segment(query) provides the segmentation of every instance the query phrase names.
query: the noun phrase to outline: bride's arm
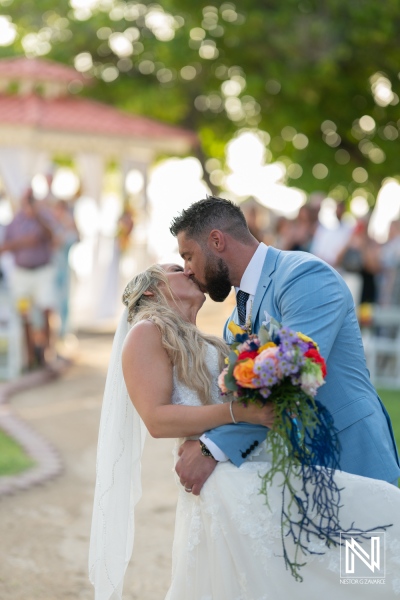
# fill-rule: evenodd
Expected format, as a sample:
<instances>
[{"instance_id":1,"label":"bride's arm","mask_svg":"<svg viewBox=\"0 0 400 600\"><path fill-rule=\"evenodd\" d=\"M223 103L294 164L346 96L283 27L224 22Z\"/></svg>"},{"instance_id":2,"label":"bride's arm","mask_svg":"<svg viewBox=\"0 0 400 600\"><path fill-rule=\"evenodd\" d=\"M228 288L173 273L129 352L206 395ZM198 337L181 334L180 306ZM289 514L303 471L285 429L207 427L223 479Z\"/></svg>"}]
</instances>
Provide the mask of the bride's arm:
<instances>
[{"instance_id":1,"label":"bride's arm","mask_svg":"<svg viewBox=\"0 0 400 600\"><path fill-rule=\"evenodd\" d=\"M162 346L160 332L151 321L141 321L132 328L128 335L123 348L122 361L123 373L129 396L151 435L156 438L179 437L187 437L201 434L210 429L232 422L229 403L201 406L193 406L171 405L171 399L173 388L173 368L166 352ZM237 402L233 408L236 421L244 421L250 423L271 426L272 412L270 407L260 409L255 406L245 407Z\"/></svg>"}]
</instances>

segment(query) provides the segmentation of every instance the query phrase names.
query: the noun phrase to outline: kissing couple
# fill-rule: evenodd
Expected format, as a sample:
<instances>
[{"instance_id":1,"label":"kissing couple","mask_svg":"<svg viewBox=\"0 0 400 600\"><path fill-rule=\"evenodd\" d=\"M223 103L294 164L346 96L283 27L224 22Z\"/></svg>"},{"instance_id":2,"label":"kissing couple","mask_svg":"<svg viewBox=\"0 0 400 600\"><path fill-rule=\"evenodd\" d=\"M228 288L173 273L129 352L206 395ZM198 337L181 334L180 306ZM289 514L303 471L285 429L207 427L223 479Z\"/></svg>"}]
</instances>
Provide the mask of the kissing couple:
<instances>
[{"instance_id":1,"label":"kissing couple","mask_svg":"<svg viewBox=\"0 0 400 600\"><path fill-rule=\"evenodd\" d=\"M322 260L304 252L282 251L258 242L249 231L241 209L228 200L210 196L191 205L172 221L170 231L177 239L183 264L155 265L136 276L127 284L123 297L125 308L115 336L103 401L97 456L97 473L90 546L89 567L96 600L121 600L125 571L133 550L134 508L141 496L140 463L146 429L154 437L177 438L176 469L180 481L172 556L172 579L164 600L310 600L319 598L321 585L327 600L376 599L375 585L341 585L342 577L352 577L341 559L345 547L311 536L306 547L300 549L293 538L286 542L286 551L295 553L302 577L293 578L283 557L282 540L287 535L281 517L282 485L278 477L267 487L267 505L260 491L260 479L272 466L266 437L274 424L274 403L244 405L228 395L222 395L217 383L233 338L226 324L222 338L204 334L196 326L196 317L208 294L215 302L223 302L234 286L238 303L229 320L258 334L266 314L290 329L302 332L316 341L327 364L326 383L318 390L317 399L330 413L340 447L339 463L332 476L340 494L340 524L344 531L375 531L377 525L384 525L385 551L384 583L379 586L379 599L400 598L400 491L397 486L400 469L390 418L369 378L352 295L340 275ZM357 541L363 560L350 555L363 576L371 576L365 557L371 554L373 534ZM315 515L301 515L312 520Z\"/></svg>"}]
</instances>

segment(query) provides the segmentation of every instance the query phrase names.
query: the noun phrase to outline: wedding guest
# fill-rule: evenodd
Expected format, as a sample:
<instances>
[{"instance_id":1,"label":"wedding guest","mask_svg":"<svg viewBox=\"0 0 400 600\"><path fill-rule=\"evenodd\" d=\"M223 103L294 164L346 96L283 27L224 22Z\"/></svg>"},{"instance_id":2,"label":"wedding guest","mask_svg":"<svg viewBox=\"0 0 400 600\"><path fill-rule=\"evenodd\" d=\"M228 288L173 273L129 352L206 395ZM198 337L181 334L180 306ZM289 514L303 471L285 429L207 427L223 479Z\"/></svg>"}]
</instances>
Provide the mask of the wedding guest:
<instances>
[{"instance_id":1,"label":"wedding guest","mask_svg":"<svg viewBox=\"0 0 400 600\"><path fill-rule=\"evenodd\" d=\"M318 208L309 204L304 204L299 210L299 212L294 222L293 233L293 237L291 245L287 250L293 250L310 252L313 240L318 223Z\"/></svg>"},{"instance_id":2,"label":"wedding guest","mask_svg":"<svg viewBox=\"0 0 400 600\"><path fill-rule=\"evenodd\" d=\"M310 252L323 260L332 266L337 267L337 261L340 253L349 240L352 232L353 226L345 217L346 209L346 203L343 201L336 204L336 226L333 228L328 228L321 223L319 223L310 247Z\"/></svg>"},{"instance_id":3,"label":"wedding guest","mask_svg":"<svg viewBox=\"0 0 400 600\"><path fill-rule=\"evenodd\" d=\"M395 220L390 225L388 241L380 248L379 256L380 272L378 276L378 303L383 306L395 306L400 307L400 220Z\"/></svg>"},{"instance_id":4,"label":"wedding guest","mask_svg":"<svg viewBox=\"0 0 400 600\"><path fill-rule=\"evenodd\" d=\"M58 242L54 250L53 259L53 263L55 271L55 282L57 301L57 309L60 319L59 337L64 338L68 330L70 289L70 279L71 273L69 263L69 254L72 247L75 243L79 241L79 234L71 208L65 200L58 200L53 206L53 215L59 226Z\"/></svg>"},{"instance_id":5,"label":"wedding guest","mask_svg":"<svg viewBox=\"0 0 400 600\"><path fill-rule=\"evenodd\" d=\"M54 282L54 268L52 264L53 248L57 240L59 228L50 210L39 203L34 197L32 189L28 188L21 200L21 207L10 224L6 228L4 241L0 247L0 253L9 252L13 255L15 264L10 275L10 287L15 303L21 314L25 331L28 365L29 369L37 364L44 367L46 354L51 344L50 316L56 308L56 298ZM31 311L33 307L37 307L41 313L42 323L38 345L35 344L34 331L31 320Z\"/></svg>"},{"instance_id":6,"label":"wedding guest","mask_svg":"<svg viewBox=\"0 0 400 600\"><path fill-rule=\"evenodd\" d=\"M255 204L251 204L247 207L243 207L243 210L249 230L255 238L260 242L264 240L264 233L262 229L259 224L258 212L258 208Z\"/></svg>"},{"instance_id":7,"label":"wedding guest","mask_svg":"<svg viewBox=\"0 0 400 600\"><path fill-rule=\"evenodd\" d=\"M296 236L295 231L295 221L284 216L280 216L277 220L275 226L275 235L274 246L282 250L288 250L294 247L295 243Z\"/></svg>"},{"instance_id":8,"label":"wedding guest","mask_svg":"<svg viewBox=\"0 0 400 600\"><path fill-rule=\"evenodd\" d=\"M376 276L380 268L378 257L379 257L379 246L376 241L370 237L368 232L369 216L358 220L356 225L351 234L347 243L338 254L336 261L336 267L344 269L346 272L359 274L361 278L361 290L358 304L367 304L374 303L377 299L377 293Z\"/></svg>"}]
</instances>

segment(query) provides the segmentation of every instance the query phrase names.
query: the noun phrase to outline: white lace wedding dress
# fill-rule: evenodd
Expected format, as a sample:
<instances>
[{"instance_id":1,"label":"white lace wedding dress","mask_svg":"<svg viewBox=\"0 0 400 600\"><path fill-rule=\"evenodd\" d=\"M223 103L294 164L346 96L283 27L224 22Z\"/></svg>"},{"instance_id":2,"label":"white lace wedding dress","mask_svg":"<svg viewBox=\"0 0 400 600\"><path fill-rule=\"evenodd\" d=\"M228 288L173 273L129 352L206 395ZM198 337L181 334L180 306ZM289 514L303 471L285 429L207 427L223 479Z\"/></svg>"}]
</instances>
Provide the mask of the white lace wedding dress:
<instances>
[{"instance_id":1,"label":"white lace wedding dress","mask_svg":"<svg viewBox=\"0 0 400 600\"><path fill-rule=\"evenodd\" d=\"M370 539L362 546L367 554L364 562L348 550L355 563L355 574L346 574L344 560L345 547L339 545L328 550L318 539L311 539L309 546L312 550L325 553L300 556L299 563L307 562L300 570L304 582L297 582L286 568L282 553L281 508L281 488L275 482L268 491L269 509L265 504L265 497L259 494L261 475L269 469L268 454L262 444L240 469L229 462L218 465L197 497L185 492L181 484L177 508L173 554L172 582L165 600L308 600L319 599L323 593L324 600L376 600L400 598L400 490L387 483L337 471L335 478L341 491L341 508L340 522L344 529L355 527L367 531L375 527L393 524L384 532L385 546L379 558L379 568L373 573L365 564L371 552ZM173 404L199 405L200 401L194 392L174 379ZM215 381L212 394L214 404L222 401L217 388L218 365L215 348L208 346L208 367ZM289 553L293 548L287 539Z\"/></svg>"}]
</instances>

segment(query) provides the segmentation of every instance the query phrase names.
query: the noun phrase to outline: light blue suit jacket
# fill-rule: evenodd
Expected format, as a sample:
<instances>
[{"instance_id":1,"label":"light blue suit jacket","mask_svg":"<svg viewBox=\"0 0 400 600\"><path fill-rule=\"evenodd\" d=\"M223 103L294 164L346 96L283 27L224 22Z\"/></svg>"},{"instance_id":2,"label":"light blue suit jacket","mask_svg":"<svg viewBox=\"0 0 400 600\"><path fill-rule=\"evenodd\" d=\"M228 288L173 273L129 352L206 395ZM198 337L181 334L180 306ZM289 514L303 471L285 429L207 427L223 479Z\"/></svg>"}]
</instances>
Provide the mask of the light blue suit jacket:
<instances>
[{"instance_id":1,"label":"light blue suit jacket","mask_svg":"<svg viewBox=\"0 0 400 600\"><path fill-rule=\"evenodd\" d=\"M286 326L310 336L319 344L321 354L326 360L328 373L325 384L318 390L317 399L328 408L332 415L338 432L341 446L340 467L347 472L392 482L400 475L399 461L389 416L370 381L353 300L350 291L340 275L326 263L310 254L295 251L287 252L269 246L252 308L253 331L257 333L265 317L265 312ZM220 447L237 467L243 462L254 447L264 439L267 428L242 424L231 424L211 430L205 434ZM233 339L225 324L224 337L229 343ZM237 317L235 308L230 320Z\"/></svg>"}]
</instances>

